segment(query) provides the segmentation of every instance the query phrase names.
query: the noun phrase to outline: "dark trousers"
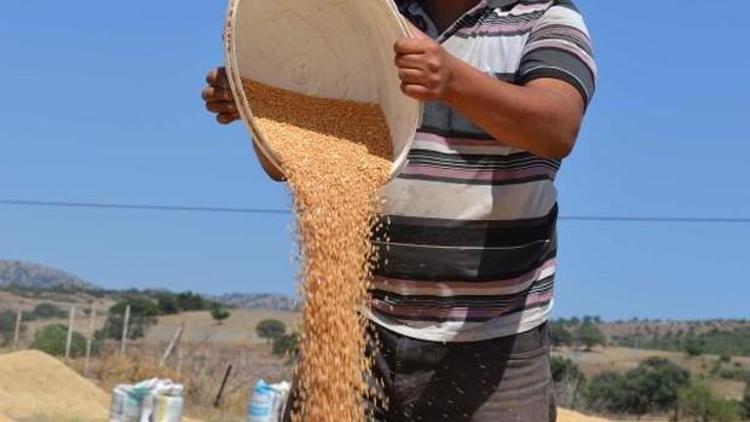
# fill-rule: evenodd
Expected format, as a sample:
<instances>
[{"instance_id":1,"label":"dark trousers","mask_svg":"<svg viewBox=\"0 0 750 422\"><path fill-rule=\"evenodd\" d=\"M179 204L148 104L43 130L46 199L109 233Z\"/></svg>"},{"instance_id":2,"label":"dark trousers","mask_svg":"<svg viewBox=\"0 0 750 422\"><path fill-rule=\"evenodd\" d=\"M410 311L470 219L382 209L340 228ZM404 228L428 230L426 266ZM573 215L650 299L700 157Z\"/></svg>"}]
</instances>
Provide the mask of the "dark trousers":
<instances>
[{"instance_id":1,"label":"dark trousers","mask_svg":"<svg viewBox=\"0 0 750 422\"><path fill-rule=\"evenodd\" d=\"M418 340L401 335L375 325L372 328L380 340L373 369L374 385L387 401L386 406L372 404L374 421L381 422L441 421L502 422L555 422L556 414L549 360L548 328L546 324L522 334L479 342L459 343L441 343ZM294 391L288 408L293 407Z\"/></svg>"}]
</instances>

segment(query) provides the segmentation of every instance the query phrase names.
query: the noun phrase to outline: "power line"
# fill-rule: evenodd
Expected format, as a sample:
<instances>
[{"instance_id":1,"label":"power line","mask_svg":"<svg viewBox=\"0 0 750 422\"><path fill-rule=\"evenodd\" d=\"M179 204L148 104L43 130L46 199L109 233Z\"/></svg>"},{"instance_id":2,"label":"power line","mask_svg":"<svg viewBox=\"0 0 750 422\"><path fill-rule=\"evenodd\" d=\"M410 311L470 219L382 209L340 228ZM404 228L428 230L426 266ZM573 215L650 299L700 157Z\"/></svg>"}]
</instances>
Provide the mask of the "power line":
<instances>
[{"instance_id":1,"label":"power line","mask_svg":"<svg viewBox=\"0 0 750 422\"><path fill-rule=\"evenodd\" d=\"M107 203L82 202L49 201L27 200L12 200L0 199L0 205L35 207L54 207L75 208L108 209L143 210L152 211L191 212L222 213L266 214L289 214L291 211L280 209L245 208L223 207L183 206L176 206L152 204L129 204Z\"/></svg>"},{"instance_id":2,"label":"power line","mask_svg":"<svg viewBox=\"0 0 750 422\"><path fill-rule=\"evenodd\" d=\"M51 207L74 208L133 210L176 212L232 213L240 214L287 215L291 212L285 209L261 208L199 206L179 206L155 204L133 204L111 203L28 200L0 199L0 205L11 206L36 207ZM671 223L726 224L745 224L750 223L750 218L738 217L691 217L669 216L607 216L595 215L567 216L563 215L558 219L568 221L595 222Z\"/></svg>"}]
</instances>

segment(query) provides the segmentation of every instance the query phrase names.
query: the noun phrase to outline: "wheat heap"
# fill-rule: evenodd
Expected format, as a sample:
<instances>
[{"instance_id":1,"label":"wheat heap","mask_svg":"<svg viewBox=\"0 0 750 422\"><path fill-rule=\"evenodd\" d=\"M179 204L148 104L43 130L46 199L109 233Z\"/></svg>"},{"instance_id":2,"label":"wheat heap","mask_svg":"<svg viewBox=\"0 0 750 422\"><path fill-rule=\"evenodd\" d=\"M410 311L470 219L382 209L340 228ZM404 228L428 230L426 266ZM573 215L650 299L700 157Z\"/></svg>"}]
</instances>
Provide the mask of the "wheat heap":
<instances>
[{"instance_id":1,"label":"wheat heap","mask_svg":"<svg viewBox=\"0 0 750 422\"><path fill-rule=\"evenodd\" d=\"M244 88L254 114L254 125L264 136L280 163L294 198L301 255L301 293L304 300L300 357L296 373L301 396L293 415L294 421L317 422L363 421L365 417L363 399L369 391L366 380L371 366L365 352L367 342L365 317L362 311L368 304L368 284L372 268L374 249L370 242L379 188L387 181L391 165L392 149L388 128L379 105L310 97L246 80Z\"/></svg>"}]
</instances>

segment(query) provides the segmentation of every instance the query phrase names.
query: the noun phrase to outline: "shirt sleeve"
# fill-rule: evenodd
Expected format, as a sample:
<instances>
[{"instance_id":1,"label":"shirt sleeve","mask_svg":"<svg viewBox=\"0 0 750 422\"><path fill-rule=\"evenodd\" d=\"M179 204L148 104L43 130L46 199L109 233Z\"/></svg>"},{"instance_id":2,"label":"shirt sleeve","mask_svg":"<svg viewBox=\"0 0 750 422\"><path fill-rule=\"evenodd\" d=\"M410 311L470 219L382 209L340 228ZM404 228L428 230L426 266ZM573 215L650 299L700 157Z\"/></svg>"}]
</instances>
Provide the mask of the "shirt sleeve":
<instances>
[{"instance_id":1,"label":"shirt sleeve","mask_svg":"<svg viewBox=\"0 0 750 422\"><path fill-rule=\"evenodd\" d=\"M597 75L597 68L594 57L591 39L583 17L571 1L559 0L549 8L532 29L524 49L519 69L517 83L522 85L539 78L554 78L568 82L580 92L586 106L590 103L595 90Z\"/></svg>"}]
</instances>

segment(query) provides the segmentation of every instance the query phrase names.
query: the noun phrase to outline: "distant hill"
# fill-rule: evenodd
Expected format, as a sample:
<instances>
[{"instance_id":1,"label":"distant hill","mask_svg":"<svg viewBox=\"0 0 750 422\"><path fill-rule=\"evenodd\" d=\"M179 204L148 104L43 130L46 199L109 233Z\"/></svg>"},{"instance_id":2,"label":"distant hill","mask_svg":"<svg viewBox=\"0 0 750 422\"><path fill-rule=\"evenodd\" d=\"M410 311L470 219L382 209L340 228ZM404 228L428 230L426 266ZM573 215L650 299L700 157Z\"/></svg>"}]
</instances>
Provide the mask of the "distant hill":
<instances>
[{"instance_id":1,"label":"distant hill","mask_svg":"<svg viewBox=\"0 0 750 422\"><path fill-rule=\"evenodd\" d=\"M275 294L255 294L234 293L217 296L206 296L210 299L229 306L246 309L258 309L284 311L294 311L298 310L298 304L296 300L287 296Z\"/></svg>"},{"instance_id":2,"label":"distant hill","mask_svg":"<svg viewBox=\"0 0 750 422\"><path fill-rule=\"evenodd\" d=\"M62 288L94 290L99 288L87 281L64 271L37 264L20 261L6 260L0 260L0 287L18 287L30 289L39 289Z\"/></svg>"}]
</instances>

